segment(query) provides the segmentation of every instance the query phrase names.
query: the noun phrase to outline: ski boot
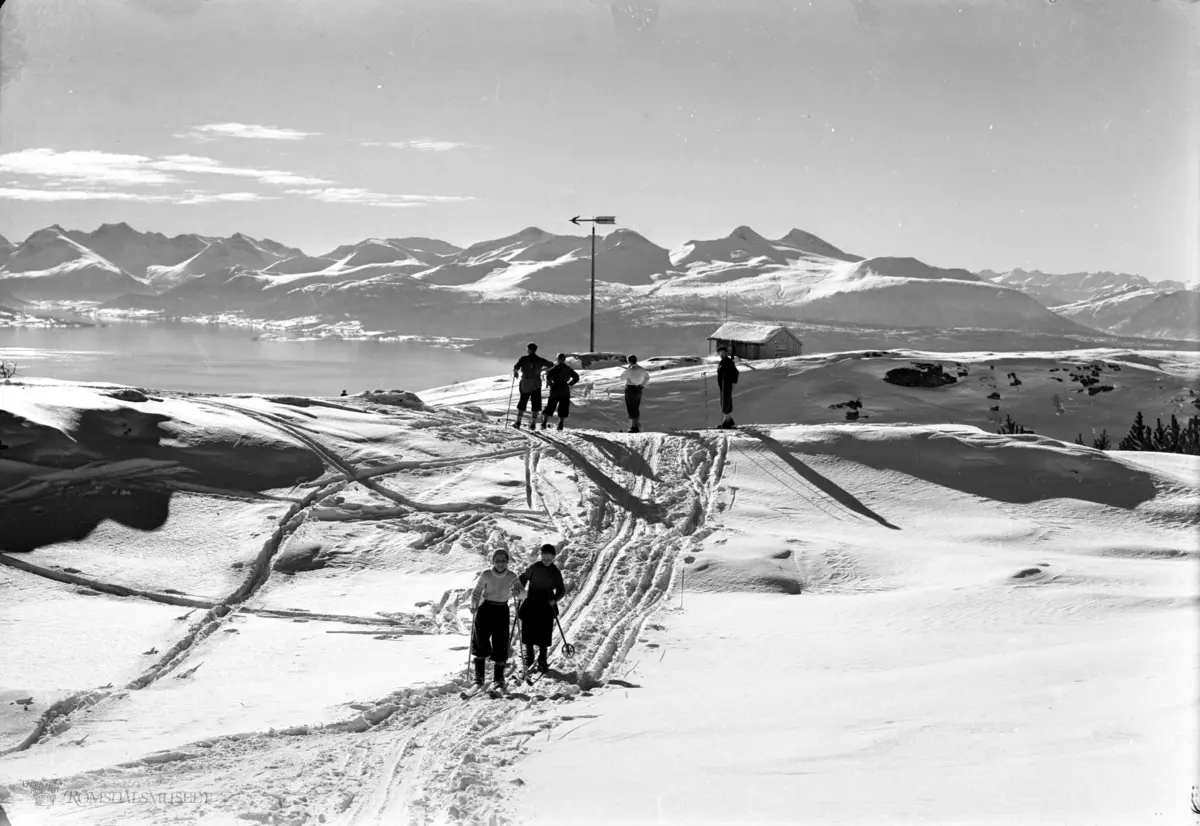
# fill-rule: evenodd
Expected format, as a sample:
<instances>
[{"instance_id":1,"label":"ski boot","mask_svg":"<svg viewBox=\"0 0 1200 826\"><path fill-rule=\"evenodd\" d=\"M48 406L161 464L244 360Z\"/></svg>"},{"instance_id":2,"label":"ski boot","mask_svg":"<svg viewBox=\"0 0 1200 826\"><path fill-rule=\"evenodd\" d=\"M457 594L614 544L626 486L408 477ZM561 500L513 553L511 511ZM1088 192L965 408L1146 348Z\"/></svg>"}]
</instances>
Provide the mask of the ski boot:
<instances>
[{"instance_id":1,"label":"ski boot","mask_svg":"<svg viewBox=\"0 0 1200 826\"><path fill-rule=\"evenodd\" d=\"M564 429L564 425L563 421L560 420L556 426L556 430L561 431Z\"/></svg>"},{"instance_id":2,"label":"ski boot","mask_svg":"<svg viewBox=\"0 0 1200 826\"><path fill-rule=\"evenodd\" d=\"M474 663L474 685L481 688L484 682L485 662L485 658L475 658Z\"/></svg>"},{"instance_id":3,"label":"ski boot","mask_svg":"<svg viewBox=\"0 0 1200 826\"><path fill-rule=\"evenodd\" d=\"M541 424L541 429L545 431L548 427L548 420L544 418Z\"/></svg>"},{"instance_id":4,"label":"ski boot","mask_svg":"<svg viewBox=\"0 0 1200 826\"><path fill-rule=\"evenodd\" d=\"M505 676L506 664L497 662L494 666L494 682L496 690L504 693L507 689L505 681Z\"/></svg>"}]
</instances>

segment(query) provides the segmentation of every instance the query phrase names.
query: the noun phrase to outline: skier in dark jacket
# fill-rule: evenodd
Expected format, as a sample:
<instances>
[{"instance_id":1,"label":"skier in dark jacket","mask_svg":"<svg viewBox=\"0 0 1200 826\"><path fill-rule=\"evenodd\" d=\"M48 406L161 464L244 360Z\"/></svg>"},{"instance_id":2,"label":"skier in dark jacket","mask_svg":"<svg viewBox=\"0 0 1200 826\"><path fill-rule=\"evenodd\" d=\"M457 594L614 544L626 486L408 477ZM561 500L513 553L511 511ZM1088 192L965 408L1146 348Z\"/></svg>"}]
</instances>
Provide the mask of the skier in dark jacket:
<instances>
[{"instance_id":1,"label":"skier in dark jacket","mask_svg":"<svg viewBox=\"0 0 1200 826\"><path fill-rule=\"evenodd\" d=\"M545 377L548 388L548 403L543 415L541 426L543 430L547 428L549 418L557 412L559 419L556 430L563 430L565 419L569 416L570 400L570 387L579 382L580 378L577 372L566 364L566 354L560 352L557 356L557 363L546 371Z\"/></svg>"},{"instance_id":2,"label":"skier in dark jacket","mask_svg":"<svg viewBox=\"0 0 1200 826\"><path fill-rule=\"evenodd\" d=\"M554 622L558 615L557 601L567 592L561 572L554 563L556 552L555 545L543 544L540 551L540 561L532 564L520 575L520 583L528 587L527 596L518 612L522 625L521 633L527 667L533 663L533 647L538 646L537 669L543 672L548 669L547 650L552 641Z\"/></svg>"},{"instance_id":3,"label":"skier in dark jacket","mask_svg":"<svg viewBox=\"0 0 1200 826\"><path fill-rule=\"evenodd\" d=\"M733 385L737 383L739 372L733 359L729 354L728 348L721 346L718 350L720 361L716 370L718 388L720 393L721 409L724 418L719 428L730 429L736 426L732 417L733 401Z\"/></svg>"},{"instance_id":4,"label":"skier in dark jacket","mask_svg":"<svg viewBox=\"0 0 1200 826\"><path fill-rule=\"evenodd\" d=\"M527 406L531 406L530 430L535 429L537 414L542 410L541 387L541 371L553 366L552 362L536 355L537 343L529 343L527 355L521 357L515 364L513 370L514 379L520 376L518 411L514 427L519 429Z\"/></svg>"}]
</instances>

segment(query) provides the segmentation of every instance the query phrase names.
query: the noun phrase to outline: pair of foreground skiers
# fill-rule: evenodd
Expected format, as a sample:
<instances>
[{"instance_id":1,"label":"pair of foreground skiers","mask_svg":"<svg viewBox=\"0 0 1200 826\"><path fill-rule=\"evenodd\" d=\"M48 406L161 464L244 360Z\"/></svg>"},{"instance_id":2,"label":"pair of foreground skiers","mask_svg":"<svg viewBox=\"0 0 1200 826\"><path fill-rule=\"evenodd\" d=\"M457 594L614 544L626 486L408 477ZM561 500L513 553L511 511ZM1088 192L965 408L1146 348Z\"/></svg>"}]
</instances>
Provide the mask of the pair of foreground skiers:
<instances>
[{"instance_id":1,"label":"pair of foreground skiers","mask_svg":"<svg viewBox=\"0 0 1200 826\"><path fill-rule=\"evenodd\" d=\"M555 564L556 548L551 544L543 544L540 550L540 561L529 565L520 576L508 570L509 553L501 548L492 554L492 567L482 572L472 592L471 603L473 622L471 649L474 665L474 685L483 686L487 661L490 657L494 664L494 681L497 688L504 691L506 666L509 653L511 620L509 601L514 595L520 601L517 613L521 623L521 636L527 669L533 665L535 645L537 649L536 669L543 672L548 670L547 650L552 641L554 622L558 615L557 601L567 592L562 575Z\"/></svg>"}]
</instances>

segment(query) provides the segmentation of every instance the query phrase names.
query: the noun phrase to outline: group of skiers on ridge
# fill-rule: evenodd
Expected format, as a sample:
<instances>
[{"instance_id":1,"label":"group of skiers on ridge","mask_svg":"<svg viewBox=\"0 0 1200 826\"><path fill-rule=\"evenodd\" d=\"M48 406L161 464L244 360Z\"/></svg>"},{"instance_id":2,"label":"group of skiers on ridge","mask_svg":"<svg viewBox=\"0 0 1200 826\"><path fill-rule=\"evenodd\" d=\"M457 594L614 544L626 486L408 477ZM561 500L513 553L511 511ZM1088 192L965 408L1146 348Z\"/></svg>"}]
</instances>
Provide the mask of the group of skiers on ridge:
<instances>
[{"instance_id":1,"label":"group of skiers on ridge","mask_svg":"<svg viewBox=\"0 0 1200 826\"><path fill-rule=\"evenodd\" d=\"M509 650L511 616L508 602L514 596L519 600L518 617L521 622L521 638L527 667L534 667L534 647L537 651L536 668L543 673L549 669L548 652L558 611L557 603L567 591L561 572L555 564L556 547L549 543L541 545L539 561L530 565L519 576L508 569L509 553L502 548L492 553L492 566L482 572L472 592L471 601L473 624L470 649L474 664L474 684L480 687L484 684L486 660L490 658L494 664L494 683L503 690Z\"/></svg>"},{"instance_id":2,"label":"group of skiers on ridge","mask_svg":"<svg viewBox=\"0 0 1200 826\"><path fill-rule=\"evenodd\" d=\"M513 380L520 379L516 419L513 426L519 430L527 408L531 409L529 429L534 430L537 425L537 414L542 413L541 428L546 430L551 416L558 414L557 430L562 430L570 409L570 388L579 382L580 378L577 372L566 364L566 353L559 353L554 363L537 355L537 343L529 343L527 354L519 358L513 368ZM623 374L625 381L624 397L630 424L629 433L640 433L640 409L644 389L649 383L650 373L638 363L637 355L630 355ZM727 346L719 346L720 361L716 371L723 418L720 428L728 429L735 426L732 417L733 386L738 380L738 370ZM541 392L543 369L548 390L547 406L543 412Z\"/></svg>"}]
</instances>

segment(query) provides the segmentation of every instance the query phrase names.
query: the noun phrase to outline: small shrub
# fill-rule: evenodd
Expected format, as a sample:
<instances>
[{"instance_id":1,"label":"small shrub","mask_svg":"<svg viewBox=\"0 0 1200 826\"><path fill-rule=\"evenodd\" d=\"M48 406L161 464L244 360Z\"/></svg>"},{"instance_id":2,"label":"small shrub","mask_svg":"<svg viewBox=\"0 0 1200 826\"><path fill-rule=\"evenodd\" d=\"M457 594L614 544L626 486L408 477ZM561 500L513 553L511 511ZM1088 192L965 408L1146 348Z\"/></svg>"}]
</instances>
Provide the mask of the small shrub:
<instances>
[{"instance_id":1,"label":"small shrub","mask_svg":"<svg viewBox=\"0 0 1200 826\"><path fill-rule=\"evenodd\" d=\"M1011 415L1006 415L1005 420L997 432L1002 435L1025 434L1032 434L1035 432L1021 426L1012 419Z\"/></svg>"}]
</instances>

